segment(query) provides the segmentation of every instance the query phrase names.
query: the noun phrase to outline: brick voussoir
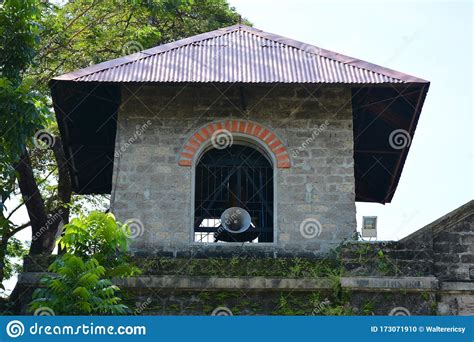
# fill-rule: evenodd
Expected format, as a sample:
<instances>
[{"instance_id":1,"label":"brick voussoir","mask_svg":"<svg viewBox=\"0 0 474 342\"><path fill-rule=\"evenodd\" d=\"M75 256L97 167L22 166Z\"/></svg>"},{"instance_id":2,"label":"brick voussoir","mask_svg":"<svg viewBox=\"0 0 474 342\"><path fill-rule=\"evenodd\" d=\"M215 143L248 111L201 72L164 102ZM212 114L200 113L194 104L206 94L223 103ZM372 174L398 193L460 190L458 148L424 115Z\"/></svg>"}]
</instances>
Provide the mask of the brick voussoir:
<instances>
[{"instance_id":1,"label":"brick voussoir","mask_svg":"<svg viewBox=\"0 0 474 342\"><path fill-rule=\"evenodd\" d=\"M210 139L214 132L223 129L227 130L232 133L246 134L254 137L260 140L267 145L274 155L277 161L276 168L287 168L291 167L289 156L285 147L275 133L259 124L243 120L234 120L231 119L227 120L209 123L199 129L185 144L181 152L178 164L182 166L191 166L195 154L201 145Z\"/></svg>"},{"instance_id":2,"label":"brick voussoir","mask_svg":"<svg viewBox=\"0 0 474 342\"><path fill-rule=\"evenodd\" d=\"M206 128L208 132L212 135L214 132L218 130L213 123L209 123Z\"/></svg>"},{"instance_id":3,"label":"brick voussoir","mask_svg":"<svg viewBox=\"0 0 474 342\"><path fill-rule=\"evenodd\" d=\"M192 160L186 159L180 159L179 163L177 163L181 166L191 166L192 164Z\"/></svg>"}]
</instances>

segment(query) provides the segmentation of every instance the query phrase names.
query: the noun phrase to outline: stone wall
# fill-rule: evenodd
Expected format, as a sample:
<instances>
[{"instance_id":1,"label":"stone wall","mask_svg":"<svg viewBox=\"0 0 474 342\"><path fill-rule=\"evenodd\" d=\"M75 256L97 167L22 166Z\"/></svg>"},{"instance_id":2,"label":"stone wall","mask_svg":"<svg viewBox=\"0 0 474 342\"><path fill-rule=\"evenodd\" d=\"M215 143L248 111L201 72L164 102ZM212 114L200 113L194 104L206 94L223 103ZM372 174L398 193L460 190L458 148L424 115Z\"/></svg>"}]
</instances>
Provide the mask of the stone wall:
<instances>
[{"instance_id":1,"label":"stone wall","mask_svg":"<svg viewBox=\"0 0 474 342\"><path fill-rule=\"evenodd\" d=\"M323 259L294 257L288 258L262 254L257 258L244 252L214 249L213 254L201 254L202 258L150 257L142 258L135 256L132 260L143 272L141 276L115 280L127 295L127 304L137 314L166 315L170 314L189 315L211 314L218 308L230 310L231 314L252 315L290 314L295 315L432 315L474 315L474 280L467 270L472 269L473 244L468 242L474 233L474 200L398 242L380 242L376 243L358 242L345 243L336 249L337 253ZM25 273L20 274L18 292L22 294L18 303L9 312L25 314L33 290L39 286L39 280L52 260L53 256L43 257L25 257L24 264Z\"/></svg>"},{"instance_id":2,"label":"stone wall","mask_svg":"<svg viewBox=\"0 0 474 342\"><path fill-rule=\"evenodd\" d=\"M433 274L442 280L457 281L470 281L474 280L474 201L471 201L438 219L400 241L401 244L415 250L422 244L426 246L425 250L429 249L433 256Z\"/></svg>"},{"instance_id":3,"label":"stone wall","mask_svg":"<svg viewBox=\"0 0 474 342\"><path fill-rule=\"evenodd\" d=\"M344 283L353 283L351 287L342 286L338 295L330 285L327 278L325 283L320 280L311 286L303 287L301 281L272 279L272 285L265 289L255 287L259 280L255 277L244 281L238 279L237 283L241 287L216 288L216 285L230 283L233 279L216 279L211 282L203 282L199 284L199 288L189 289L172 289L161 287L153 290L149 288L144 291L143 287L130 284L129 293L133 295L133 299L128 305L134 309L136 314L153 315L208 315L215 314L218 310L230 312L234 315L389 315L398 310L407 315L431 315L436 314L436 304L435 293L432 287L420 285L416 280L406 279L402 282L393 279L385 280L386 286L369 288L360 286L356 283L361 279L347 278L341 278ZM184 278L173 280L176 285L188 280ZM411 285L413 287L399 288L404 285Z\"/></svg>"},{"instance_id":4,"label":"stone wall","mask_svg":"<svg viewBox=\"0 0 474 342\"><path fill-rule=\"evenodd\" d=\"M348 273L355 276L375 276L379 275L394 276L400 275L409 276L429 276L433 275L433 252L429 245L428 241L420 240L416 247L396 242L379 242L375 243L359 242L353 242L345 245L341 252L344 266Z\"/></svg>"},{"instance_id":5,"label":"stone wall","mask_svg":"<svg viewBox=\"0 0 474 342\"><path fill-rule=\"evenodd\" d=\"M433 276L440 282L436 289L438 313L445 315L474 315L474 201L471 201L438 219L398 242L387 242L369 243L359 242L347 244L341 251L342 263L349 274L355 276Z\"/></svg>"},{"instance_id":6,"label":"stone wall","mask_svg":"<svg viewBox=\"0 0 474 342\"><path fill-rule=\"evenodd\" d=\"M408 244L415 243L430 235L432 243L433 263L433 273L441 283L437 293L438 313L444 315L474 315L474 201L471 201L449 213L402 240L401 243Z\"/></svg>"},{"instance_id":7,"label":"stone wall","mask_svg":"<svg viewBox=\"0 0 474 342\"><path fill-rule=\"evenodd\" d=\"M375 275L381 273L382 268L392 275L400 274L414 276L432 275L443 281L474 281L474 200L466 204L422 228L398 242L379 242L369 243L361 241L346 244L342 250L342 258L347 271L354 275Z\"/></svg>"},{"instance_id":8,"label":"stone wall","mask_svg":"<svg viewBox=\"0 0 474 342\"><path fill-rule=\"evenodd\" d=\"M434 230L433 235L433 242L435 274L441 279L446 279L460 281L474 281L474 215L471 214L470 216L458 221L446 230Z\"/></svg>"},{"instance_id":9,"label":"stone wall","mask_svg":"<svg viewBox=\"0 0 474 342\"><path fill-rule=\"evenodd\" d=\"M196 255L208 255L242 251L241 247L230 244L217 246L192 243L192 168L178 165L179 155L187 141L198 128L210 122L228 119L248 120L269 128L278 137L290 155L291 168L276 168L276 220L274 244L244 246L244 253L278 256L290 255L313 256L327 252L346 238L351 238L356 226L355 209L352 115L350 89L336 86L329 87L247 86L243 89L236 86L195 85L161 87L149 85L126 85L123 90L121 107L119 112L112 194L112 210L120 220L137 219L144 227L133 243L133 252L189 257ZM300 228L305 219L317 220L321 228L319 234L302 234Z\"/></svg>"},{"instance_id":10,"label":"stone wall","mask_svg":"<svg viewBox=\"0 0 474 342\"><path fill-rule=\"evenodd\" d=\"M384 315L395 314L416 315L425 315L436 314L437 305L436 296L438 289L438 281L433 277L393 277L379 276L365 277L341 276L336 268L331 271L332 275L325 274L315 277L305 273L309 268L296 271L292 268L301 261L293 260L284 265L277 259L266 260L269 268L281 272L287 276L269 275L262 276L258 274L268 272L260 267L255 269L257 274L241 276L222 266L219 275L212 276L192 275L180 275L180 267L189 260L172 258L167 261L175 266L138 276L126 279L119 279L115 281L125 295L125 302L135 315L205 315L216 314L216 310L225 311L234 315ZM27 305L31 299L32 291L39 286L39 279L44 276L44 272L28 272L21 275L19 289L22 293L16 308L11 308L10 314L27 314ZM306 261L306 266L317 265L318 261ZM208 259L201 261L212 265L213 260ZM194 273L187 269L185 273ZM193 271L200 272L200 268Z\"/></svg>"}]
</instances>

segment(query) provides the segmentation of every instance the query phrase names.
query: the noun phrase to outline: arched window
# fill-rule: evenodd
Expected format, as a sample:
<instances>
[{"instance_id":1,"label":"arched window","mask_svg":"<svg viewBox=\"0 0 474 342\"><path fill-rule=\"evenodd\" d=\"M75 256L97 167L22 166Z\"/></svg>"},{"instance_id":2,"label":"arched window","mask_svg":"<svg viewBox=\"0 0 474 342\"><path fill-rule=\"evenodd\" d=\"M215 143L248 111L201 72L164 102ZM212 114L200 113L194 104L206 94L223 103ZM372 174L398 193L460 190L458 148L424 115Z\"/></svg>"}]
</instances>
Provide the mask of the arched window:
<instances>
[{"instance_id":1,"label":"arched window","mask_svg":"<svg viewBox=\"0 0 474 342\"><path fill-rule=\"evenodd\" d=\"M203 153L196 166L195 175L194 224L194 242L273 242L273 200L274 196L273 181L273 166L265 152L256 147L245 145L234 144L223 149L212 148ZM220 217L224 211L231 207L239 207L245 209L250 215L252 224L249 229L242 233L229 233L221 227Z\"/></svg>"}]
</instances>

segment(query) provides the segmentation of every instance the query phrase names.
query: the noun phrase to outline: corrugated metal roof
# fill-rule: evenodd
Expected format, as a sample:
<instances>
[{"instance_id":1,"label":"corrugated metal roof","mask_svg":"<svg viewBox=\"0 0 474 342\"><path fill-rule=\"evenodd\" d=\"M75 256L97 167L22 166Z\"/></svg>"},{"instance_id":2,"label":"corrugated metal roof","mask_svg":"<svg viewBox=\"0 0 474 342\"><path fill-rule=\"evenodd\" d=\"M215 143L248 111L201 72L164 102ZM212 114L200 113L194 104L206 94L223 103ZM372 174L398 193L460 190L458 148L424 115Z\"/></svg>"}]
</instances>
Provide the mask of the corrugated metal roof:
<instances>
[{"instance_id":1,"label":"corrugated metal roof","mask_svg":"<svg viewBox=\"0 0 474 342\"><path fill-rule=\"evenodd\" d=\"M131 55L102 63L57 77L54 80L68 80L84 82L230 82L255 83L345 83L358 84L399 83L418 82L423 83L427 81L389 69L280 36L243 25L236 25L159 46Z\"/></svg>"}]
</instances>

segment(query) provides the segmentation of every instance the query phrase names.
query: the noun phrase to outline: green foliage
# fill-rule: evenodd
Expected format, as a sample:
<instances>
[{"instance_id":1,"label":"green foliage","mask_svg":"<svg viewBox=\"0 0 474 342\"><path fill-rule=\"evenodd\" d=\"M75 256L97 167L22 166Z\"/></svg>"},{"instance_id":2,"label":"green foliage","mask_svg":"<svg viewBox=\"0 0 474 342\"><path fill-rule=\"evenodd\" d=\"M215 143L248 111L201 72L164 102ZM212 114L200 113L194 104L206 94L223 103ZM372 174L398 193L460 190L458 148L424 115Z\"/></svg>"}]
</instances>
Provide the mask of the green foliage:
<instances>
[{"instance_id":1,"label":"green foliage","mask_svg":"<svg viewBox=\"0 0 474 342\"><path fill-rule=\"evenodd\" d=\"M126 253L129 245L130 233L127 226L116 221L112 214L94 211L87 216L81 216L65 226L64 234L58 241L60 246L65 249L66 254L58 257L49 267L49 271L55 273L42 279L42 284L46 287L35 290L33 300L30 304L30 310L33 311L41 307L48 307L58 314L124 314L130 312L127 306L121 303L120 289L112 283L111 278L116 277L127 277L141 272L138 268L129 264L126 260Z\"/></svg>"},{"instance_id":2,"label":"green foliage","mask_svg":"<svg viewBox=\"0 0 474 342\"><path fill-rule=\"evenodd\" d=\"M360 244L356 250L355 248L355 252L358 258L358 263L362 265L374 265L377 271L384 275L396 275L400 274L400 270L397 264L384 252L383 248L375 244L366 243L364 244Z\"/></svg>"},{"instance_id":3,"label":"green foliage","mask_svg":"<svg viewBox=\"0 0 474 342\"><path fill-rule=\"evenodd\" d=\"M367 257L372 250L371 245L369 244L362 244L356 249L356 253L358 254L358 262L361 263L365 261L366 261Z\"/></svg>"},{"instance_id":4,"label":"green foliage","mask_svg":"<svg viewBox=\"0 0 474 342\"><path fill-rule=\"evenodd\" d=\"M39 29L38 20L40 16L40 12L38 8L39 1L35 0L6 0L0 12L0 70L2 77L12 80L16 84L21 82L22 75L32 61L36 53L35 50L39 41Z\"/></svg>"},{"instance_id":5,"label":"green foliage","mask_svg":"<svg viewBox=\"0 0 474 342\"><path fill-rule=\"evenodd\" d=\"M300 294L292 293L294 294L281 293L278 302L276 309L274 313L278 315L316 315L333 316L350 315L354 314L353 308L349 305L348 300L342 302L332 294L325 297L321 292L315 292L308 295L304 294Z\"/></svg>"},{"instance_id":6,"label":"green foliage","mask_svg":"<svg viewBox=\"0 0 474 342\"><path fill-rule=\"evenodd\" d=\"M128 247L128 236L127 227L116 222L114 216L110 213L103 213L95 211L87 216L82 216L72 219L70 223L66 225L62 236L59 240L59 246L66 249L67 252L86 256L91 254L112 255L118 250L126 250Z\"/></svg>"},{"instance_id":7,"label":"green foliage","mask_svg":"<svg viewBox=\"0 0 474 342\"><path fill-rule=\"evenodd\" d=\"M38 23L40 15L38 8L39 1L33 0L6 0L0 12L0 192L1 198L3 202L8 198L13 190L15 173L12 164L17 161L36 131L44 125L48 112L45 97L39 95L32 80L25 80L25 74L33 61L39 41L39 27Z\"/></svg>"},{"instance_id":8,"label":"green foliage","mask_svg":"<svg viewBox=\"0 0 474 342\"><path fill-rule=\"evenodd\" d=\"M397 265L381 250L381 249L377 251L377 265L378 269L382 274L387 275L396 275L400 273L400 271Z\"/></svg>"},{"instance_id":9,"label":"green foliage","mask_svg":"<svg viewBox=\"0 0 474 342\"><path fill-rule=\"evenodd\" d=\"M15 238L11 238L8 240L7 251L7 256L5 259L4 270L3 268L4 275L4 279L7 280L11 278L15 274L21 271L21 261L24 256L28 253L28 246L23 242Z\"/></svg>"},{"instance_id":10,"label":"green foliage","mask_svg":"<svg viewBox=\"0 0 474 342\"><path fill-rule=\"evenodd\" d=\"M19 268L19 264L15 262L15 258L21 258L25 253L25 247L17 240L12 238L18 227L4 213L7 209L4 203L10 198L15 189L15 180L16 174L14 166L26 148L27 144L39 128L43 127L49 112L47 108L45 97L39 95L32 80L25 79L25 75L34 58L39 41L39 27L38 23L40 14L38 8L39 0L5 0L0 10L0 281L10 278Z\"/></svg>"},{"instance_id":11,"label":"green foliage","mask_svg":"<svg viewBox=\"0 0 474 342\"><path fill-rule=\"evenodd\" d=\"M373 301L367 301L362 307L362 314L365 315L371 315L373 314L375 309Z\"/></svg>"},{"instance_id":12,"label":"green foliage","mask_svg":"<svg viewBox=\"0 0 474 342\"><path fill-rule=\"evenodd\" d=\"M284 258L279 259L267 258L234 257L230 258L184 259L157 257L148 259L137 259L134 261L145 273L165 275L185 275L208 276L266 276L296 278L311 278L337 276L341 274L343 270L339 259L318 259Z\"/></svg>"},{"instance_id":13,"label":"green foliage","mask_svg":"<svg viewBox=\"0 0 474 342\"><path fill-rule=\"evenodd\" d=\"M106 314L119 315L129 313L130 311L127 306L121 303L122 300L119 295L119 288L111 283L110 279L105 278L106 271L104 267L93 257L86 260L78 256L67 254L58 258L49 266L49 271L55 274L51 276L44 277L41 282L45 287L36 289L33 295L34 300L30 303L30 310L33 312L38 309L46 307L52 309L55 314L80 315L83 314Z\"/></svg>"},{"instance_id":14,"label":"green foliage","mask_svg":"<svg viewBox=\"0 0 474 342\"><path fill-rule=\"evenodd\" d=\"M18 161L21 154L26 147L27 141L30 141L37 130L42 127L45 122L45 118L47 111L44 100L35 94L28 82L24 82L17 85L5 77L0 77L0 182L1 192L0 194L4 201L9 197L14 187L14 180L15 174L13 164Z\"/></svg>"},{"instance_id":15,"label":"green foliage","mask_svg":"<svg viewBox=\"0 0 474 342\"><path fill-rule=\"evenodd\" d=\"M74 0L61 7L52 6L43 12L41 36L44 42L40 55L40 64L34 72L34 76L46 82L55 75L85 67L90 65L137 52L141 50L179 39L238 23L240 19L240 15L223 0L159 0L137 1L122 1L104 0L92 2L88 0Z\"/></svg>"},{"instance_id":16,"label":"green foliage","mask_svg":"<svg viewBox=\"0 0 474 342\"><path fill-rule=\"evenodd\" d=\"M8 260L14 257L6 247L10 238L17 232L18 227L8 220L9 214L5 202L12 196L17 197L18 202L22 202L21 195L16 187L15 180L17 176L14 166L21 154L27 151L30 156L35 179L47 213L53 213L54 209L67 207L71 214L84 213L87 208L102 209L108 205L107 196L87 196L73 195L70 203L61 203L57 191L58 177L57 164L52 151L35 148L32 143L35 133L44 128L56 136L58 132L51 104L48 82L52 77L100 62L132 53L157 45L203 32L238 23L241 16L224 0L173 0L125 1L103 0L99 1L81 0L70 1L60 7L55 1L30 0L0 0L0 191L0 281L4 269L9 276ZM111 256L112 262L98 255L98 261L111 264L105 268L109 274L123 275L132 272L112 264L120 262Z\"/></svg>"},{"instance_id":17,"label":"green foliage","mask_svg":"<svg viewBox=\"0 0 474 342\"><path fill-rule=\"evenodd\" d=\"M263 311L269 310L278 315L349 315L354 314L354 310L349 304L351 296L350 292L342 288L340 279L344 271L340 258L340 247L331 252L331 258L318 259L286 258L275 259L271 258L266 259L241 257L225 258L191 259L161 258L139 259L135 261L143 270L146 274L169 275L236 277L254 276L292 278L324 278L329 279L332 289L309 293L280 293L273 305L273 309L263 308ZM245 300L232 298L233 293L224 291L210 294L205 292L199 293L199 298L206 303L211 302L215 305L205 305L201 309L208 314L217 306L228 306L235 313L246 311L258 312L262 309L258 303L249 303Z\"/></svg>"},{"instance_id":18,"label":"green foliage","mask_svg":"<svg viewBox=\"0 0 474 342\"><path fill-rule=\"evenodd\" d=\"M116 221L113 214L94 211L87 216L82 215L74 219L64 227L64 232L58 243L61 248L65 249L67 253L86 258L93 256L101 264L107 267L107 276L112 277L121 277L130 276L139 273L139 269L135 266L131 266L127 261L126 251L128 251L130 238L130 230L126 225Z\"/></svg>"}]
</instances>

